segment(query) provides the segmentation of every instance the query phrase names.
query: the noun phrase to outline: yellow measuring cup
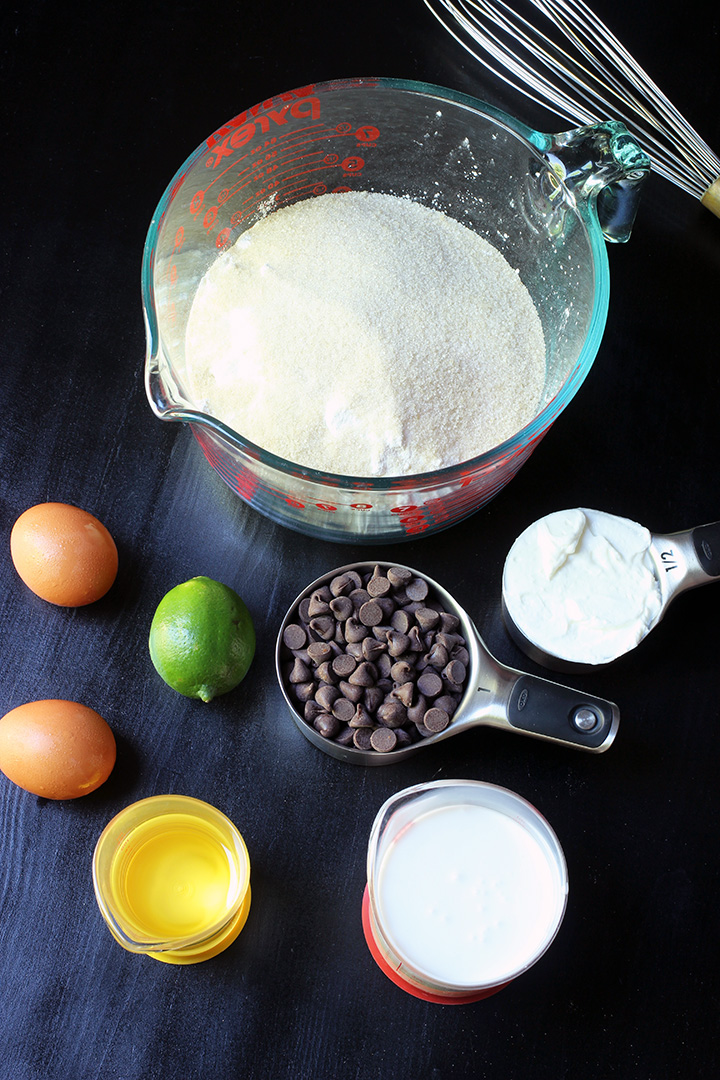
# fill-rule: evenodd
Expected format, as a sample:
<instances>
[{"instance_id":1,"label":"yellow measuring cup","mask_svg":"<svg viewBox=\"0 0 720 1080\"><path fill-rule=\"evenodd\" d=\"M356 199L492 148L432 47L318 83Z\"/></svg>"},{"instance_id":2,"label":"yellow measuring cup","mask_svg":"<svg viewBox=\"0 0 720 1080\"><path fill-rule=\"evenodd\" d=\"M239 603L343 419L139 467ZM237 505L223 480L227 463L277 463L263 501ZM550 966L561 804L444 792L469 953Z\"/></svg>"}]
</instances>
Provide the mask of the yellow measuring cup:
<instances>
[{"instance_id":1,"label":"yellow measuring cup","mask_svg":"<svg viewBox=\"0 0 720 1080\"><path fill-rule=\"evenodd\" d=\"M243 929L251 905L250 862L245 842L234 824L218 809L201 800L179 795L160 795L143 799L125 808L108 823L96 843L92 867L94 890L101 913L115 939L128 951L144 954L168 963L189 964L206 960L227 948Z\"/></svg>"}]
</instances>

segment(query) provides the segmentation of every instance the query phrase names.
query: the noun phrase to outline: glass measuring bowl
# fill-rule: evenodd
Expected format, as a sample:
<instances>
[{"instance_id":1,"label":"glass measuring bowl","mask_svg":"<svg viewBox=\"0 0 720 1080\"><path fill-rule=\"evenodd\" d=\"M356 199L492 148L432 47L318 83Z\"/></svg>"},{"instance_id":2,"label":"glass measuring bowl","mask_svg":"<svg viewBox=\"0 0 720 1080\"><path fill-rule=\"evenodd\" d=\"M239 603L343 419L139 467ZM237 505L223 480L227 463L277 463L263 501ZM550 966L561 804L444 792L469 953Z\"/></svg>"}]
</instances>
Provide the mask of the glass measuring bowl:
<instances>
[{"instance_id":1,"label":"glass measuring bowl","mask_svg":"<svg viewBox=\"0 0 720 1080\"><path fill-rule=\"evenodd\" d=\"M395 984L414 996L442 1004L465 1004L490 996L537 962L553 942L564 917L568 892L567 866L559 840L548 822L529 802L508 789L480 781L443 779L407 788L390 797L379 810L370 832L367 855L367 883L363 899L362 920L366 941L376 963Z\"/></svg>"},{"instance_id":2,"label":"glass measuring bowl","mask_svg":"<svg viewBox=\"0 0 720 1080\"><path fill-rule=\"evenodd\" d=\"M117 814L106 826L95 845L92 868L94 891L102 915L115 940L126 950L172 964L192 964L209 959L227 948L239 935L247 919L251 901L249 856L242 836L232 822L218 809L201 800L179 795L158 795L135 802Z\"/></svg>"},{"instance_id":3,"label":"glass measuring bowl","mask_svg":"<svg viewBox=\"0 0 720 1080\"><path fill-rule=\"evenodd\" d=\"M542 134L478 100L430 85L390 79L356 79L311 85L275 96L238 115L208 137L177 172L160 201L148 230L142 269L142 294L147 336L146 387L151 406L159 419L188 422L212 468L248 503L273 520L305 534L336 541L375 543L397 541L440 530L476 511L508 483L580 387L597 353L608 312L609 278L606 241L626 241L631 231L639 189L650 162L621 124L609 122L557 135ZM185 332L194 294L207 268L259 219L291 203L329 192L370 190L410 198L459 220L499 249L529 290L543 326L547 360L545 385L537 416L513 437L472 460L433 472L401 477L365 478L322 472L276 457L201 410L188 394L185 364Z\"/></svg>"}]
</instances>

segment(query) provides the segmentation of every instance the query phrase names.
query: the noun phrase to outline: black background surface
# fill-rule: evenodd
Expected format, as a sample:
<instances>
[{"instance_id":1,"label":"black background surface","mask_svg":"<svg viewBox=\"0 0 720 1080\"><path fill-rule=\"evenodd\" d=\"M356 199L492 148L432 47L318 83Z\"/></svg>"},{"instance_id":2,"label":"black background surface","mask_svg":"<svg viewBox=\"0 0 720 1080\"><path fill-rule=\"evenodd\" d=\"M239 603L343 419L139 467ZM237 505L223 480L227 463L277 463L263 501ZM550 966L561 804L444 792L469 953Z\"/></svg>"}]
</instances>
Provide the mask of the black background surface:
<instances>
[{"instance_id":1,"label":"black background surface","mask_svg":"<svg viewBox=\"0 0 720 1080\"><path fill-rule=\"evenodd\" d=\"M720 995L718 597L713 587L686 594L636 653L575 683L618 703L623 720L611 751L598 757L483 728L448 741L400 765L367 770L340 763L313 748L293 725L275 682L273 652L278 625L295 594L316 576L355 558L373 558L372 549L309 540L267 521L240 501L209 468L188 429L155 420L144 396L139 270L147 225L167 182L193 149L226 119L274 93L334 77L385 75L432 82L483 97L546 131L567 127L493 81L440 28L419 0L140 4L34 1L2 8L2 114L0 410L0 712L46 696L83 701L105 716L118 738L118 761L111 778L97 793L68 804L37 799L0 776L0 1077L4 1080L200 1080L237 1076L263 1080L373 1080L381 1078L539 1080L664 1080L717 1076ZM695 201L654 175L647 183L631 242L612 248L610 317L597 360L581 391L509 487L476 515L443 534L376 551L427 572L459 598L499 660L542 674L508 641L499 616L500 574L509 545L529 522L556 509L585 505L628 516L661 533L719 519L720 377L718 358L720 223ZM570 903L558 940L534 968L494 998L468 1007L428 1005L397 990L373 964L359 919L369 828L383 800L407 784L457 776L490 781L516 790L546 814L565 848L570 874ZM233 818L246 839L252 862L253 903L247 925L232 948L206 964L180 968L126 953L112 940L95 905L90 870L94 842L110 817L136 798L173 791L209 800ZM177 696L155 675L145 645L152 613L166 589L198 573L224 581L242 593L256 622L259 652L239 690L207 705ZM59 610L32 596L13 572L8 545L12 522L26 507L46 499L73 502L98 515L117 540L121 569L111 593L89 609ZM718 145L718 16L697 2L630 4L607 0L596 7L709 141Z\"/></svg>"}]
</instances>

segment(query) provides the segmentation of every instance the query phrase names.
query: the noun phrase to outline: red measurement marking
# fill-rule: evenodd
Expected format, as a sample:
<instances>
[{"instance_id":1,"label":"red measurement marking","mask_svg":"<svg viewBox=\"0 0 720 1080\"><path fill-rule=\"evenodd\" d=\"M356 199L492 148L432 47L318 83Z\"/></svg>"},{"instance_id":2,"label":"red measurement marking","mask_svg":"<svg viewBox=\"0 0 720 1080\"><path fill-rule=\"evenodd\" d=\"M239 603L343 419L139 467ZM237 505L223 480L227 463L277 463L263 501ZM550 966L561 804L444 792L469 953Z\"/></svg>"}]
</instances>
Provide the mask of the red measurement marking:
<instances>
[{"instance_id":1,"label":"red measurement marking","mask_svg":"<svg viewBox=\"0 0 720 1080\"><path fill-rule=\"evenodd\" d=\"M238 493L249 502L253 499L258 487L258 482L257 478L247 471L243 470L242 472L236 474L234 478L235 482L234 486Z\"/></svg>"},{"instance_id":2,"label":"red measurement marking","mask_svg":"<svg viewBox=\"0 0 720 1080\"><path fill-rule=\"evenodd\" d=\"M182 225L178 227L175 236L173 250L180 251L184 243L184 229Z\"/></svg>"},{"instance_id":3,"label":"red measurement marking","mask_svg":"<svg viewBox=\"0 0 720 1080\"><path fill-rule=\"evenodd\" d=\"M251 118L258 116L261 110L270 110L279 102L291 102L295 100L305 98L315 93L315 84L308 84L307 86L283 93L255 105L239 114L210 136L206 141L209 150L213 149L218 139L222 139L234 129L243 125Z\"/></svg>"},{"instance_id":4,"label":"red measurement marking","mask_svg":"<svg viewBox=\"0 0 720 1080\"><path fill-rule=\"evenodd\" d=\"M206 166L214 170L223 158L232 154L233 150L240 148L254 139L258 133L267 134L272 123L281 126L288 122L289 118L301 119L305 117L317 120L320 116L320 103L317 97L310 96L288 103L277 109L271 108L265 113L259 113L238 126L219 143L215 137L211 137L212 143L208 139L208 146L212 156L206 160Z\"/></svg>"},{"instance_id":5,"label":"red measurement marking","mask_svg":"<svg viewBox=\"0 0 720 1080\"><path fill-rule=\"evenodd\" d=\"M379 129L371 125L367 125L358 129L355 133L355 137L360 141L366 143L375 142L378 138L380 134Z\"/></svg>"}]
</instances>

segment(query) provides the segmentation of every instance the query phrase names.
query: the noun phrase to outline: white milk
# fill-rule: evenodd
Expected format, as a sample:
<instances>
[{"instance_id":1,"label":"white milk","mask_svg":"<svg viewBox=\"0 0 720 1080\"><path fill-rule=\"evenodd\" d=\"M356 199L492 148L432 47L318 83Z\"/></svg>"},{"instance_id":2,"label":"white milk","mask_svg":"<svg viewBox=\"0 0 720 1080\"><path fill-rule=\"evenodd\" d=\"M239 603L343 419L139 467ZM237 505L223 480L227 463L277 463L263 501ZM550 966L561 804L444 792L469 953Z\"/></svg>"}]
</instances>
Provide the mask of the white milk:
<instances>
[{"instance_id":1,"label":"white milk","mask_svg":"<svg viewBox=\"0 0 720 1080\"><path fill-rule=\"evenodd\" d=\"M383 933L396 954L430 979L460 988L501 984L535 959L553 936L564 908L565 894L561 887L559 873L548 852L528 829L505 813L477 804L447 805L421 815L398 833L381 860L376 887L377 910Z\"/></svg>"}]
</instances>

